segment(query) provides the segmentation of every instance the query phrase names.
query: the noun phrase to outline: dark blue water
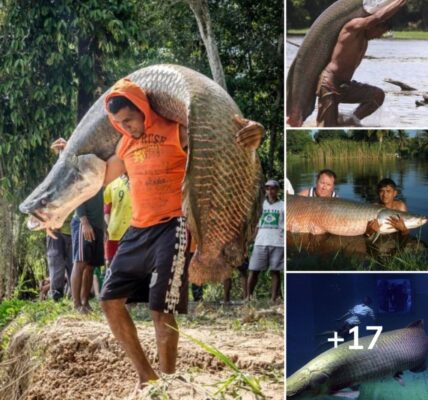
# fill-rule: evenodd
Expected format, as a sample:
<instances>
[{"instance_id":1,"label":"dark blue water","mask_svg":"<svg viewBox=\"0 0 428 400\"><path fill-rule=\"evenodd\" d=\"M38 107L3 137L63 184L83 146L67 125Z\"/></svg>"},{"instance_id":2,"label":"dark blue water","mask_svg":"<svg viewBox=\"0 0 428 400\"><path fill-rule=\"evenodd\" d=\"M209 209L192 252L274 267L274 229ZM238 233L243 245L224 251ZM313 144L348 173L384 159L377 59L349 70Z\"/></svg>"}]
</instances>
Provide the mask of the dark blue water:
<instances>
[{"instance_id":1,"label":"dark blue water","mask_svg":"<svg viewBox=\"0 0 428 400\"><path fill-rule=\"evenodd\" d=\"M287 278L286 324L287 328L286 362L287 376L289 376L319 354L332 347L323 345L327 339L317 335L325 331L336 330L341 323L336 320L344 314L355 305L361 303L364 296L370 296L373 300L372 307L377 318L373 325L381 325L385 331L403 328L415 321L421 319L428 321L428 274L378 274L374 273L344 274L310 274L288 273ZM411 400L428 399L428 373L416 374L408 372L404 376L404 381L406 385L402 387L398 382L391 378L387 378L362 385L361 390L360 400L386 400L407 399ZM382 283L386 282L392 287L406 287L406 301L399 307L394 305L394 295L380 288Z\"/></svg>"}]
</instances>

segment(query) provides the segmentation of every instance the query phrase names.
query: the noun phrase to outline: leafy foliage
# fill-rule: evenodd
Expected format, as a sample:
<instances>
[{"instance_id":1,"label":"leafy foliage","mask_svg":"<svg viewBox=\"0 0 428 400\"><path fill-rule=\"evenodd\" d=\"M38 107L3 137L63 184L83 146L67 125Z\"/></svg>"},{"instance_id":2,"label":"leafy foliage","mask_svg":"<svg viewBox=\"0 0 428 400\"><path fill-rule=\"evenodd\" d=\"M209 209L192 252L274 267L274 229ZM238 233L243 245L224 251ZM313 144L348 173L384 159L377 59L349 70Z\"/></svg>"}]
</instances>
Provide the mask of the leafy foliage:
<instances>
[{"instance_id":1,"label":"leafy foliage","mask_svg":"<svg viewBox=\"0 0 428 400\"><path fill-rule=\"evenodd\" d=\"M336 0L292 0L287 2L287 25L288 29L294 29L309 27L321 13ZM426 29L428 25L428 3L424 0L408 0L405 8L393 17L394 25L401 28L416 29Z\"/></svg>"},{"instance_id":2,"label":"leafy foliage","mask_svg":"<svg viewBox=\"0 0 428 400\"><path fill-rule=\"evenodd\" d=\"M52 162L49 146L52 140L59 136L68 137L76 124L76 112L80 107L80 117L106 87L106 81L114 79L110 76L109 60L114 57L120 57L126 52L132 39L138 40L140 34L136 20L130 19L126 25L122 22L136 14L137 1L109 1L109 8L104 7L106 2L96 0L76 3L69 0L35 3L29 0L19 0L6 3L4 16L0 26L0 54L3 61L0 67L0 92L5 94L0 99L2 106L0 110L0 154L2 158L1 181L4 192L20 199L27 193L28 189L45 176Z\"/></svg>"},{"instance_id":3,"label":"leafy foliage","mask_svg":"<svg viewBox=\"0 0 428 400\"><path fill-rule=\"evenodd\" d=\"M210 75L206 53L192 12L184 2L175 0L123 0L90 0L83 2L68 0L54 0L39 2L28 0L5 0L0 11L0 171L0 196L16 206L46 175L55 160L48 147L58 137L68 138L81 118L97 97L119 78L138 68L157 63L178 63ZM209 0L210 11L229 90L239 105L245 117L261 122L267 129L267 137L260 150L260 156L267 176L282 180L283 169L283 3L278 0L257 2L245 0ZM13 249L14 264L10 268L17 272L23 285L31 286L42 275L44 239L41 235L31 241L22 230L23 216L18 215L14 224L14 242L20 246Z\"/></svg>"},{"instance_id":4,"label":"leafy foliage","mask_svg":"<svg viewBox=\"0 0 428 400\"><path fill-rule=\"evenodd\" d=\"M14 299L6 300L0 303L0 329L2 329L2 333L0 339L0 351L5 349L8 346L10 338L24 326L31 323L35 323L38 327L42 327L52 321L56 320L59 316L73 312L72 311L71 303L65 300L60 302L55 302L52 300L40 302L39 301L33 302Z\"/></svg>"}]
</instances>

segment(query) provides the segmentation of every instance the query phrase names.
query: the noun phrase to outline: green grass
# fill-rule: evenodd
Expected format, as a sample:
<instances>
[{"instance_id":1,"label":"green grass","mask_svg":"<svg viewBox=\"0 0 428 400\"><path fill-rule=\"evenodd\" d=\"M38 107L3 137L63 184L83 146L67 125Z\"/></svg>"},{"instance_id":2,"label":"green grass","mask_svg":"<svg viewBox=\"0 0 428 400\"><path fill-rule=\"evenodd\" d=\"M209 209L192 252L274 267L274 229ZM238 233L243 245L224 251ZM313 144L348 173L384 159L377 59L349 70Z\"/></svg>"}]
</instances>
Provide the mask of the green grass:
<instances>
[{"instance_id":1,"label":"green grass","mask_svg":"<svg viewBox=\"0 0 428 400\"><path fill-rule=\"evenodd\" d=\"M305 255L301 258L292 256L288 263L288 271L310 271L314 270L323 271L340 271L338 270L352 271L425 271L428 264L428 255L427 251L416 251L413 249L404 249L397 252L394 256L378 258L374 258L369 256L363 260L359 257L350 257L340 251L327 262L320 262L319 257Z\"/></svg>"},{"instance_id":2,"label":"green grass","mask_svg":"<svg viewBox=\"0 0 428 400\"><path fill-rule=\"evenodd\" d=\"M52 300L38 301L28 301L12 299L2 301L0 308L0 352L8 347L10 339L13 335L25 326L32 323L36 328L42 328L62 316L69 316L77 318L82 318L82 316L74 311L71 301L67 299L57 302ZM84 317L87 318L99 320L101 316L100 312L96 312Z\"/></svg>"},{"instance_id":3,"label":"green grass","mask_svg":"<svg viewBox=\"0 0 428 400\"><path fill-rule=\"evenodd\" d=\"M406 249L401 251L393 257L388 260L377 261L373 266L372 270L377 270L400 271L426 271L428 263L428 256L427 252L417 252L412 249Z\"/></svg>"},{"instance_id":4,"label":"green grass","mask_svg":"<svg viewBox=\"0 0 428 400\"><path fill-rule=\"evenodd\" d=\"M414 40L427 40L428 38L428 31L393 31L393 39ZM291 29L287 30L287 36L303 36L307 33L308 29L309 28L306 28L302 29Z\"/></svg>"},{"instance_id":5,"label":"green grass","mask_svg":"<svg viewBox=\"0 0 428 400\"><path fill-rule=\"evenodd\" d=\"M394 30L393 34L393 38L395 39L416 40L427 40L428 38L428 31L399 31L395 32Z\"/></svg>"},{"instance_id":6,"label":"green grass","mask_svg":"<svg viewBox=\"0 0 428 400\"><path fill-rule=\"evenodd\" d=\"M306 34L308 30L308 28L305 28L301 29L291 29L287 30L287 36L295 35L296 36L302 36Z\"/></svg>"}]
</instances>

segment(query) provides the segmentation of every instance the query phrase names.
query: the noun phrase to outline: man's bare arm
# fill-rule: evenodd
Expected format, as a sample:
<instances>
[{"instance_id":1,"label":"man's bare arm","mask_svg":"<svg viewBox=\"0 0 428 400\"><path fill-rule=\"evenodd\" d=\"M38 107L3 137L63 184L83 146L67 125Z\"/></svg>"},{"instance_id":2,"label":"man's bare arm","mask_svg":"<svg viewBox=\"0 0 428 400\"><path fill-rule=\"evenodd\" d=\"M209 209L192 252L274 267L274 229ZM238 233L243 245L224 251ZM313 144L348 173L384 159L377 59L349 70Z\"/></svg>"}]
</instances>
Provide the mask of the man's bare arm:
<instances>
[{"instance_id":1,"label":"man's bare arm","mask_svg":"<svg viewBox=\"0 0 428 400\"><path fill-rule=\"evenodd\" d=\"M115 154L107 160L107 166L103 185L105 186L126 172L125 166L122 160Z\"/></svg>"},{"instance_id":2,"label":"man's bare arm","mask_svg":"<svg viewBox=\"0 0 428 400\"><path fill-rule=\"evenodd\" d=\"M346 24L345 24L344 28L350 31L353 30L363 30L371 28L375 26L380 23L385 21L394 15L399 9L405 5L407 0L396 0L388 5L380 9L373 14L367 17L363 18L357 18L353 19Z\"/></svg>"}]
</instances>

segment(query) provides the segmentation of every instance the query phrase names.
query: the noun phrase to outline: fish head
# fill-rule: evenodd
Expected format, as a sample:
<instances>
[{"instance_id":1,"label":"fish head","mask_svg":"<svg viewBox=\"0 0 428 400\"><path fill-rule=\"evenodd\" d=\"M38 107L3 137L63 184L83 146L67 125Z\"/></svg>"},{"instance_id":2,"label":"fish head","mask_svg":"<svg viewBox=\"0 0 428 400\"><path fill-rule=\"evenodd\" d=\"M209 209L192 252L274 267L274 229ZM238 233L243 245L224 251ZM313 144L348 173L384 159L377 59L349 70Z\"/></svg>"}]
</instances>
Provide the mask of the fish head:
<instances>
[{"instance_id":1,"label":"fish head","mask_svg":"<svg viewBox=\"0 0 428 400\"><path fill-rule=\"evenodd\" d=\"M363 0L363 7L366 12L370 14L374 13L380 9L388 5L394 1L395 0Z\"/></svg>"},{"instance_id":2,"label":"fish head","mask_svg":"<svg viewBox=\"0 0 428 400\"><path fill-rule=\"evenodd\" d=\"M63 153L44 180L19 206L21 212L32 215L27 224L28 228L32 230L38 230L42 229L53 230L60 228L69 214L86 200L94 196L100 189L104 181L106 166L106 162L102 160L93 154L73 155Z\"/></svg>"},{"instance_id":3,"label":"fish head","mask_svg":"<svg viewBox=\"0 0 428 400\"><path fill-rule=\"evenodd\" d=\"M402 219L407 229L412 229L417 228L423 225L427 222L427 218L425 216L413 214L408 213L390 209L382 209L379 213L377 217L380 227L380 234L391 233L396 232L396 229L391 226L388 221L391 217L394 218L398 218L398 217Z\"/></svg>"},{"instance_id":4,"label":"fish head","mask_svg":"<svg viewBox=\"0 0 428 400\"><path fill-rule=\"evenodd\" d=\"M315 397L319 395L328 393L330 377L326 371L316 370L311 370L307 368L302 368L288 378L286 383L287 391L286 399L307 399Z\"/></svg>"}]
</instances>

